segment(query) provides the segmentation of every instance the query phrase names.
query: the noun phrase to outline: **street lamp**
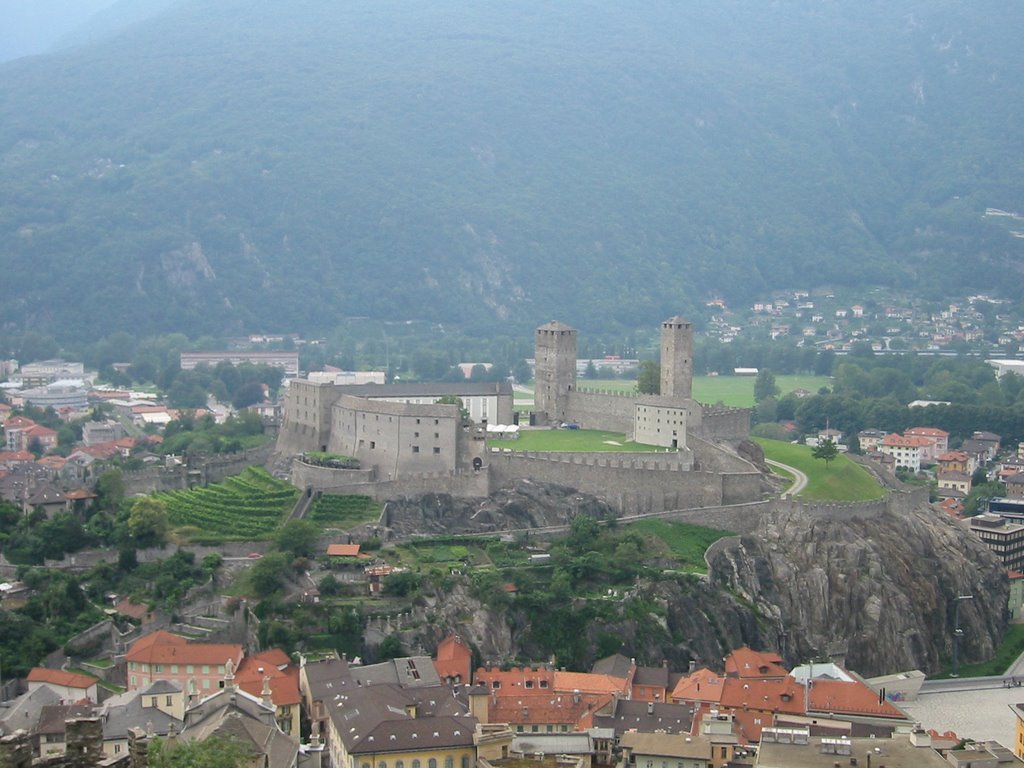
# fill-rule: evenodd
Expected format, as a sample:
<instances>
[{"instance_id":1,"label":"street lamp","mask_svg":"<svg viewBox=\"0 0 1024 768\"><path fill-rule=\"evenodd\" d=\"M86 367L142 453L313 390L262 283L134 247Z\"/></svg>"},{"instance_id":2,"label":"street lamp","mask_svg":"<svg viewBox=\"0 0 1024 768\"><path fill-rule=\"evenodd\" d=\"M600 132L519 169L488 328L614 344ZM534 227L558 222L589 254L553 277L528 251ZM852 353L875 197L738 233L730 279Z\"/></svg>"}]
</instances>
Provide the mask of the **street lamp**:
<instances>
[{"instance_id":1,"label":"street lamp","mask_svg":"<svg viewBox=\"0 0 1024 768\"><path fill-rule=\"evenodd\" d=\"M961 601L973 599L973 595L958 595L955 599L954 626L953 637L953 664L951 676L955 678L958 677L959 667L959 661L958 654L959 642L964 633L959 624L959 608Z\"/></svg>"}]
</instances>

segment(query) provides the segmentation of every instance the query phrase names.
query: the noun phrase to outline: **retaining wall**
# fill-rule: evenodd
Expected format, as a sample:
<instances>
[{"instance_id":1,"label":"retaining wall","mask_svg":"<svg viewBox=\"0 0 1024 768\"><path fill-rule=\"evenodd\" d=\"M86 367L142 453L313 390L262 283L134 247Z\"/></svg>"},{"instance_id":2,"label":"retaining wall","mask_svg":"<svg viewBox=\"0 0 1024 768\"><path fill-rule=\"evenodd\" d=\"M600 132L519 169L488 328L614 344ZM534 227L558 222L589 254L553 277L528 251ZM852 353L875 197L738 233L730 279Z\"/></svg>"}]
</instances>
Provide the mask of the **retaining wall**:
<instances>
[{"instance_id":1,"label":"retaining wall","mask_svg":"<svg viewBox=\"0 0 1024 768\"><path fill-rule=\"evenodd\" d=\"M748 477L737 477L726 479L726 475L696 471L686 471L680 458L672 459L673 454L540 454L507 452L489 453L488 467L495 487L506 487L521 479L527 479L575 488L603 499L621 514L630 515L668 510L718 506L732 502L760 500L761 482L759 473L751 471Z\"/></svg>"}]
</instances>

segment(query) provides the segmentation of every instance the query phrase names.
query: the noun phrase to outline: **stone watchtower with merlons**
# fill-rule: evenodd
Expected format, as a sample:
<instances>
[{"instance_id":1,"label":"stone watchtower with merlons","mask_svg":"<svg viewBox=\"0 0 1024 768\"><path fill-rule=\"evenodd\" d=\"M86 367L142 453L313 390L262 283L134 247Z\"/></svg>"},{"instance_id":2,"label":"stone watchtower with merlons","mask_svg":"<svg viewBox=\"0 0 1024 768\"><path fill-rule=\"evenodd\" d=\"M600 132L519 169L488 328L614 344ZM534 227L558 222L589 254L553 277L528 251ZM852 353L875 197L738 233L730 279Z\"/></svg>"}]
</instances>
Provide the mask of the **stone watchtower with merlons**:
<instances>
[{"instance_id":1,"label":"stone watchtower with merlons","mask_svg":"<svg viewBox=\"0 0 1024 768\"><path fill-rule=\"evenodd\" d=\"M694 345L692 324L676 315L662 323L661 340L661 366L660 395L669 397L687 399L692 398L693 362L693 351Z\"/></svg>"},{"instance_id":2,"label":"stone watchtower with merlons","mask_svg":"<svg viewBox=\"0 0 1024 768\"><path fill-rule=\"evenodd\" d=\"M535 336L535 413L549 423L566 421L568 417L568 394L576 388L577 358L577 331L569 326L553 321L538 327Z\"/></svg>"}]
</instances>

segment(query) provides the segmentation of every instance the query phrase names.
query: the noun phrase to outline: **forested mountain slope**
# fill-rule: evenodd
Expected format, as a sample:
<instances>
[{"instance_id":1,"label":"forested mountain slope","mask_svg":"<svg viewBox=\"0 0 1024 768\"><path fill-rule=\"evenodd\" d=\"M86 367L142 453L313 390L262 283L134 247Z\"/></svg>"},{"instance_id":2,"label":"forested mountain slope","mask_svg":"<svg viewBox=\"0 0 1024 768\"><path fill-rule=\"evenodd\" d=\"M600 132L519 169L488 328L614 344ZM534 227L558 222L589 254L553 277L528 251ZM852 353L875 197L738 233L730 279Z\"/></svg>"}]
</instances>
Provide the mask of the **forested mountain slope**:
<instances>
[{"instance_id":1,"label":"forested mountain slope","mask_svg":"<svg viewBox=\"0 0 1024 768\"><path fill-rule=\"evenodd\" d=\"M1015 218L984 215L987 208L1024 212L1022 57L1016 31L1024 27L1024 6L979 0L748 3L736 1L458 3L180 0L163 13L89 45L0 65L0 324L89 337L118 328L147 331L319 330L346 316L402 317L489 329L508 322L520 330L555 317L593 329L646 326L717 294L741 303L771 287L884 283L930 292L998 289L1019 299L1023 240L1014 236Z\"/></svg>"}]
</instances>

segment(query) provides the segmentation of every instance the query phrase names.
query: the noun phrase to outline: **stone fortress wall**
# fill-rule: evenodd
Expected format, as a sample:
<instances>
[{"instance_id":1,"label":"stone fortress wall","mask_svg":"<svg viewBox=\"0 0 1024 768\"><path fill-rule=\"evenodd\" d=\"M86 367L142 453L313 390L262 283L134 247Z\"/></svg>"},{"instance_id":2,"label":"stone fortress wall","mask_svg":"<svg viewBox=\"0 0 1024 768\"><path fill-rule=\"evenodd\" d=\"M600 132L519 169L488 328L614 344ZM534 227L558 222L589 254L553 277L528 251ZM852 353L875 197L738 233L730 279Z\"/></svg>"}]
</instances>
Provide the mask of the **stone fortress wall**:
<instances>
[{"instance_id":1,"label":"stone fortress wall","mask_svg":"<svg viewBox=\"0 0 1024 768\"><path fill-rule=\"evenodd\" d=\"M667 453L524 453L504 448L486 452L483 440L474 440L458 429L456 450L452 450L451 429L439 429L441 436L434 441L432 420L428 439L416 434L415 418L441 418L428 409L439 407L391 402L350 395L344 386L296 381L288 389L277 447L279 453L295 455L311 451L335 451L360 458L361 471L328 469L294 458L291 482L303 489L366 494L377 499L430 492L480 496L523 479L569 486L600 497L624 515L719 506L760 501L768 489L760 469L736 454L732 447L749 436L749 410L702 405L692 399L693 336L691 324L675 316L662 324L662 394L645 396L579 391L576 374L577 330L555 321L536 330L535 421L556 427L565 422L634 436L639 428L646 442L664 446ZM381 386L371 390L373 398L398 397L399 388Z\"/></svg>"}]
</instances>

